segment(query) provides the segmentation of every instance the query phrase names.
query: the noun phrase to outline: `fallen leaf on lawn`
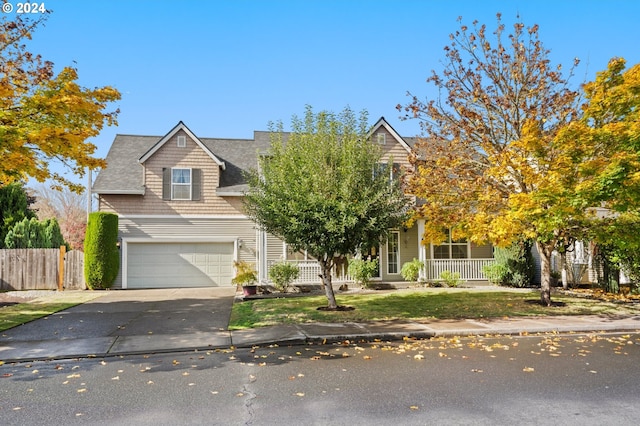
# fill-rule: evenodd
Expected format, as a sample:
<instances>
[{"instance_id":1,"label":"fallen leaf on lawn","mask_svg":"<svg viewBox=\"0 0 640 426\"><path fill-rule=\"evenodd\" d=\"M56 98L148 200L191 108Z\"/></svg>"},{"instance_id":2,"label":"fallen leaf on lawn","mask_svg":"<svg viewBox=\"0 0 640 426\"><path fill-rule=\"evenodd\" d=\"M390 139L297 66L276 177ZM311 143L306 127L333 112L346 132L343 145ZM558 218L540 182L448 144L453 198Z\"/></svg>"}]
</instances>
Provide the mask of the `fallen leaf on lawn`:
<instances>
[{"instance_id":1,"label":"fallen leaf on lawn","mask_svg":"<svg viewBox=\"0 0 640 426\"><path fill-rule=\"evenodd\" d=\"M152 381L148 381L147 384L154 384L154 382Z\"/></svg>"},{"instance_id":2,"label":"fallen leaf on lawn","mask_svg":"<svg viewBox=\"0 0 640 426\"><path fill-rule=\"evenodd\" d=\"M362 359L366 360L370 360L373 358L370 356L366 355L362 357L364 358Z\"/></svg>"},{"instance_id":3,"label":"fallen leaf on lawn","mask_svg":"<svg viewBox=\"0 0 640 426\"><path fill-rule=\"evenodd\" d=\"M424 355L420 354L416 354L418 355L414 355L414 359L419 360L423 360L425 358Z\"/></svg>"},{"instance_id":4,"label":"fallen leaf on lawn","mask_svg":"<svg viewBox=\"0 0 640 426\"><path fill-rule=\"evenodd\" d=\"M32 374L37 374L39 371L40 370L34 369L32 372Z\"/></svg>"},{"instance_id":5,"label":"fallen leaf on lawn","mask_svg":"<svg viewBox=\"0 0 640 426\"><path fill-rule=\"evenodd\" d=\"M121 378L118 376L114 376L116 377L112 377L111 380L118 380Z\"/></svg>"},{"instance_id":6,"label":"fallen leaf on lawn","mask_svg":"<svg viewBox=\"0 0 640 426\"><path fill-rule=\"evenodd\" d=\"M10 377L14 375L11 373L5 373L1 376L4 377Z\"/></svg>"},{"instance_id":7,"label":"fallen leaf on lawn","mask_svg":"<svg viewBox=\"0 0 640 426\"><path fill-rule=\"evenodd\" d=\"M409 407L411 411L412 410L414 411L419 409L419 407L414 405L413 405Z\"/></svg>"},{"instance_id":8,"label":"fallen leaf on lawn","mask_svg":"<svg viewBox=\"0 0 640 426\"><path fill-rule=\"evenodd\" d=\"M439 352L439 357L447 357L447 354L442 352Z\"/></svg>"},{"instance_id":9,"label":"fallen leaf on lawn","mask_svg":"<svg viewBox=\"0 0 640 426\"><path fill-rule=\"evenodd\" d=\"M194 383L189 383L188 386L193 386L196 384Z\"/></svg>"},{"instance_id":10,"label":"fallen leaf on lawn","mask_svg":"<svg viewBox=\"0 0 640 426\"><path fill-rule=\"evenodd\" d=\"M240 392L235 395L238 397L243 397L244 395L244 393Z\"/></svg>"},{"instance_id":11,"label":"fallen leaf on lawn","mask_svg":"<svg viewBox=\"0 0 640 426\"><path fill-rule=\"evenodd\" d=\"M527 367L523 368L523 371L526 372L533 372L534 370L534 368L530 367Z\"/></svg>"},{"instance_id":12,"label":"fallen leaf on lawn","mask_svg":"<svg viewBox=\"0 0 640 426\"><path fill-rule=\"evenodd\" d=\"M188 376L191 374L188 372L183 372L182 375L184 376Z\"/></svg>"},{"instance_id":13,"label":"fallen leaf on lawn","mask_svg":"<svg viewBox=\"0 0 640 426\"><path fill-rule=\"evenodd\" d=\"M82 389L78 389L77 392L80 393L86 392L86 388L80 388Z\"/></svg>"},{"instance_id":14,"label":"fallen leaf on lawn","mask_svg":"<svg viewBox=\"0 0 640 426\"><path fill-rule=\"evenodd\" d=\"M310 358L310 359L314 361L319 360L322 358L319 356L314 356Z\"/></svg>"},{"instance_id":15,"label":"fallen leaf on lawn","mask_svg":"<svg viewBox=\"0 0 640 426\"><path fill-rule=\"evenodd\" d=\"M108 364L103 360L99 363L104 366L104 365Z\"/></svg>"},{"instance_id":16,"label":"fallen leaf on lawn","mask_svg":"<svg viewBox=\"0 0 640 426\"><path fill-rule=\"evenodd\" d=\"M211 391L211 395L212 394L216 395L220 393L217 391Z\"/></svg>"},{"instance_id":17,"label":"fallen leaf on lawn","mask_svg":"<svg viewBox=\"0 0 640 426\"><path fill-rule=\"evenodd\" d=\"M351 356L347 353L345 352L344 352L342 354L343 359L344 358Z\"/></svg>"},{"instance_id":18,"label":"fallen leaf on lawn","mask_svg":"<svg viewBox=\"0 0 640 426\"><path fill-rule=\"evenodd\" d=\"M73 374L69 375L68 374L67 378L77 378L81 377L80 374L76 373Z\"/></svg>"},{"instance_id":19,"label":"fallen leaf on lawn","mask_svg":"<svg viewBox=\"0 0 640 426\"><path fill-rule=\"evenodd\" d=\"M258 364L259 367L263 367L267 365L266 362L262 362Z\"/></svg>"},{"instance_id":20,"label":"fallen leaf on lawn","mask_svg":"<svg viewBox=\"0 0 640 426\"><path fill-rule=\"evenodd\" d=\"M597 371L593 370L588 371L593 374L597 374Z\"/></svg>"},{"instance_id":21,"label":"fallen leaf on lawn","mask_svg":"<svg viewBox=\"0 0 640 426\"><path fill-rule=\"evenodd\" d=\"M480 369L472 369L471 372L477 373L481 373L484 371Z\"/></svg>"},{"instance_id":22,"label":"fallen leaf on lawn","mask_svg":"<svg viewBox=\"0 0 640 426\"><path fill-rule=\"evenodd\" d=\"M179 365L180 363L180 362L174 359L172 362L173 365Z\"/></svg>"},{"instance_id":23,"label":"fallen leaf on lawn","mask_svg":"<svg viewBox=\"0 0 640 426\"><path fill-rule=\"evenodd\" d=\"M13 410L15 411L20 410L23 408L21 407L14 407Z\"/></svg>"},{"instance_id":24,"label":"fallen leaf on lawn","mask_svg":"<svg viewBox=\"0 0 640 426\"><path fill-rule=\"evenodd\" d=\"M294 376L289 376L289 380L294 380L297 378Z\"/></svg>"},{"instance_id":25,"label":"fallen leaf on lawn","mask_svg":"<svg viewBox=\"0 0 640 426\"><path fill-rule=\"evenodd\" d=\"M298 392L294 395L300 397L304 397L305 395L305 393L299 392Z\"/></svg>"},{"instance_id":26,"label":"fallen leaf on lawn","mask_svg":"<svg viewBox=\"0 0 640 426\"><path fill-rule=\"evenodd\" d=\"M65 385L69 383L68 379L67 381L65 381L61 384Z\"/></svg>"}]
</instances>

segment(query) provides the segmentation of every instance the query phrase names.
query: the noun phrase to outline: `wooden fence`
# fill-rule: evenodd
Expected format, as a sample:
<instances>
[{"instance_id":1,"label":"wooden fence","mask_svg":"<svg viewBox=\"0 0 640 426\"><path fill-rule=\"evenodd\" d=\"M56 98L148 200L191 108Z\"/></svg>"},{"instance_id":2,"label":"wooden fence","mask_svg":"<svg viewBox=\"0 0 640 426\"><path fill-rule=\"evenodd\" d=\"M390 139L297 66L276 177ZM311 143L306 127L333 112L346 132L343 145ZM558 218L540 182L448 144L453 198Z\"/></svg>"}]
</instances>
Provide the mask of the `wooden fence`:
<instances>
[{"instance_id":1,"label":"wooden fence","mask_svg":"<svg viewBox=\"0 0 640 426\"><path fill-rule=\"evenodd\" d=\"M41 289L52 290L58 289L61 250L57 249L1 249L0 254L0 291ZM83 270L84 255L82 251L74 250L64 254L64 278L63 285L64 289L73 290L86 289Z\"/></svg>"}]
</instances>

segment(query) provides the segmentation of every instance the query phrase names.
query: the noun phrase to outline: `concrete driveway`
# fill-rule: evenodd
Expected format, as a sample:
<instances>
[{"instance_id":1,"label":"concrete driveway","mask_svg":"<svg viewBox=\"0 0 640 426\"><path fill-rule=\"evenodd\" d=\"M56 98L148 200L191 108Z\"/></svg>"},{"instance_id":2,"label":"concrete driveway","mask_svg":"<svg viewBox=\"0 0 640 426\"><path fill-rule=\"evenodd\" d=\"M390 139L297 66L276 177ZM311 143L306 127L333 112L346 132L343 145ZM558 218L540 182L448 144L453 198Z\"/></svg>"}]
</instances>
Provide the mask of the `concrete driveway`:
<instances>
[{"instance_id":1,"label":"concrete driveway","mask_svg":"<svg viewBox=\"0 0 640 426\"><path fill-rule=\"evenodd\" d=\"M85 356L89 354L128 353L168 350L183 348L230 345L230 337L227 330L236 287L219 288L156 289L144 290L107 290L101 297L47 317L4 331L0 337L0 359L54 357L59 354Z\"/></svg>"}]
</instances>

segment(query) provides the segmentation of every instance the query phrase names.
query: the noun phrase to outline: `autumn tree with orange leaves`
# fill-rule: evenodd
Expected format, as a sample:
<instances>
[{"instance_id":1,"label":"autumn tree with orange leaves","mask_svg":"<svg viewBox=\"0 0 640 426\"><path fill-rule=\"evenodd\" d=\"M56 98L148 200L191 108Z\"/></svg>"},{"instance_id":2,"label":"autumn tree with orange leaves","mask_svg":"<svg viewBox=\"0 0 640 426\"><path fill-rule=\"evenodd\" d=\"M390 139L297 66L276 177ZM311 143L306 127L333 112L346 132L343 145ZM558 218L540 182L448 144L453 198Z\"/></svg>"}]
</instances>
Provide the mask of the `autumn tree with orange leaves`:
<instances>
[{"instance_id":1,"label":"autumn tree with orange leaves","mask_svg":"<svg viewBox=\"0 0 640 426\"><path fill-rule=\"evenodd\" d=\"M43 182L48 179L58 188L65 186L77 192L81 191L82 186L69 181L64 175L51 170L50 162L63 165L65 169L81 177L87 168L93 169L105 166L104 160L94 157L96 146L87 140L99 134L104 125L116 125L117 111L109 112L105 111L109 103L120 100L120 92L109 86L91 89L78 85L78 71L72 67L64 67L57 75L54 71L54 64L27 50L25 43L31 39L31 34L46 18L46 14L35 21L16 15L10 19L6 16L0 17L0 158L0 186L30 178Z\"/></svg>"},{"instance_id":2,"label":"autumn tree with orange leaves","mask_svg":"<svg viewBox=\"0 0 640 426\"><path fill-rule=\"evenodd\" d=\"M474 22L471 28L463 24L451 37L451 44L445 48L444 70L440 73L433 71L427 81L439 90L438 98L423 101L414 95L407 105L397 105L407 118L419 119L423 133L418 142L412 160L416 172L408 178L409 191L426 202L416 208L415 216L426 219L425 242L443 242L443 229L451 228L454 238L467 237L473 242L505 246L522 239L534 239L541 259L541 303L550 306L550 260L552 252L589 220L588 201L574 191L580 180L579 166L585 153L584 140L557 139L559 131L580 117L579 94L569 88L568 81L578 60L565 78L559 66L552 66L548 51L539 40L537 24L529 27L518 21L508 35L498 13L496 31L489 33L485 25Z\"/></svg>"}]
</instances>

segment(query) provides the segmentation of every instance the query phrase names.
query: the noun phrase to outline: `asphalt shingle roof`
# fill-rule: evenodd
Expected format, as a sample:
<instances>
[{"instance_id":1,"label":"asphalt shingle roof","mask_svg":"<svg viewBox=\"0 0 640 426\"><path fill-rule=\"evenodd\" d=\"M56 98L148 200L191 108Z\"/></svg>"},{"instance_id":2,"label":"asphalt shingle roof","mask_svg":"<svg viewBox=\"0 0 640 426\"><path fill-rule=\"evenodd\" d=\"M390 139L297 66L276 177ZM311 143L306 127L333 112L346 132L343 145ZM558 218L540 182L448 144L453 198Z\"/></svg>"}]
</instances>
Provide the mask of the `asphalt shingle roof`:
<instances>
[{"instance_id":1,"label":"asphalt shingle roof","mask_svg":"<svg viewBox=\"0 0 640 426\"><path fill-rule=\"evenodd\" d=\"M106 158L107 168L100 171L93 186L93 193L112 194L144 194L143 165L137 161L164 137L162 136L151 136L123 135L117 134ZM221 194L235 194L245 192L248 188L243 173L257 166L257 158L268 151L271 143L269 131L254 131L254 139L236 139L198 138L216 157L225 163L225 170L221 170L220 187L216 190ZM403 138L411 147L414 143L413 138Z\"/></svg>"}]
</instances>

